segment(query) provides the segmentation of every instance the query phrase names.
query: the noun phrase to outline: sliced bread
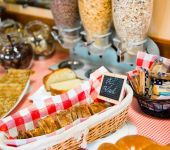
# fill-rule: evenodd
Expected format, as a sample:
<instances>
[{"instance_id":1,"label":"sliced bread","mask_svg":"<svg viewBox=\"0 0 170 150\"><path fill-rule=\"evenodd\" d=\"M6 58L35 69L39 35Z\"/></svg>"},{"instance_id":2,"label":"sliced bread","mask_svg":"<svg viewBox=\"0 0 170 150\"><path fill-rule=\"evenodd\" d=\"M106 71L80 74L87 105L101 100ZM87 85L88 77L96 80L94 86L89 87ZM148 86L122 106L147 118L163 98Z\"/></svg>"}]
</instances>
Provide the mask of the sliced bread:
<instances>
[{"instance_id":1,"label":"sliced bread","mask_svg":"<svg viewBox=\"0 0 170 150\"><path fill-rule=\"evenodd\" d=\"M72 79L74 80L69 80L61 82L55 83L50 85L50 93L51 91L52 95L56 95L61 94L70 90L71 89L75 88L76 87L82 83L82 80L78 79Z\"/></svg>"},{"instance_id":2,"label":"sliced bread","mask_svg":"<svg viewBox=\"0 0 170 150\"><path fill-rule=\"evenodd\" d=\"M68 68L63 68L65 69L61 69L54 71L51 73L47 75L43 78L43 82L47 91L51 90L50 89L50 85L54 83L60 82L68 80L76 79L76 74L72 70Z\"/></svg>"}]
</instances>

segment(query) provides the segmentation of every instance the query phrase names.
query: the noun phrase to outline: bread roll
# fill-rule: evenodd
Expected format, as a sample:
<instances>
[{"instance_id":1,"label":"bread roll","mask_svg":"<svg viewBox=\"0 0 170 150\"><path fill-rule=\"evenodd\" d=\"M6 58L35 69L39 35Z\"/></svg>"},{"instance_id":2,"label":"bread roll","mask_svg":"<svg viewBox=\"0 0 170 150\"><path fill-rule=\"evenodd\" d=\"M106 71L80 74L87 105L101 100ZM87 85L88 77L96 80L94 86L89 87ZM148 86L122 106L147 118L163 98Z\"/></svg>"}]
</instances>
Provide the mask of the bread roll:
<instances>
[{"instance_id":1,"label":"bread roll","mask_svg":"<svg viewBox=\"0 0 170 150\"><path fill-rule=\"evenodd\" d=\"M126 136L117 141L117 143L115 144L108 143L104 143L99 146L98 150L170 150L170 146L165 146L159 145L154 142L150 139L143 136L137 135L132 135L130 136Z\"/></svg>"},{"instance_id":2,"label":"bread roll","mask_svg":"<svg viewBox=\"0 0 170 150\"><path fill-rule=\"evenodd\" d=\"M131 149L129 150L133 149L136 150L140 150L147 147L148 146L152 144L156 144L156 143L150 140L150 139L143 136L137 135L130 135L132 136L127 136L121 139L115 144L116 146L121 148L125 150L127 149L127 150Z\"/></svg>"},{"instance_id":3,"label":"bread roll","mask_svg":"<svg viewBox=\"0 0 170 150\"><path fill-rule=\"evenodd\" d=\"M166 146L163 146L156 144L152 145L150 145L143 149L141 150L170 150L170 147Z\"/></svg>"},{"instance_id":4,"label":"bread roll","mask_svg":"<svg viewBox=\"0 0 170 150\"><path fill-rule=\"evenodd\" d=\"M108 143L104 143L100 145L98 149L99 150L121 150L114 145L115 144Z\"/></svg>"}]
</instances>

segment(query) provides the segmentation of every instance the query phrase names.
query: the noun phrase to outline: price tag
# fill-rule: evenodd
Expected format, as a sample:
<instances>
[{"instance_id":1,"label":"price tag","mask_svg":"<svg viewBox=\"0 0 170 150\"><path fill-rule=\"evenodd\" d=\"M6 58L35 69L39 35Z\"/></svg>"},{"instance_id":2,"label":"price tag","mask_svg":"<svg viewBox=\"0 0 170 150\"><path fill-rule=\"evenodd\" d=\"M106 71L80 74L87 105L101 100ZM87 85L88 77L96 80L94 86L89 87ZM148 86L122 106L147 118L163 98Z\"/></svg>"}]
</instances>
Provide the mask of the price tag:
<instances>
[{"instance_id":1,"label":"price tag","mask_svg":"<svg viewBox=\"0 0 170 150\"><path fill-rule=\"evenodd\" d=\"M117 104L118 103L123 99L124 93L124 89L127 79L127 77L123 75L108 73L106 74L104 74L102 78L101 86L98 97L99 99L107 101L111 103Z\"/></svg>"}]
</instances>

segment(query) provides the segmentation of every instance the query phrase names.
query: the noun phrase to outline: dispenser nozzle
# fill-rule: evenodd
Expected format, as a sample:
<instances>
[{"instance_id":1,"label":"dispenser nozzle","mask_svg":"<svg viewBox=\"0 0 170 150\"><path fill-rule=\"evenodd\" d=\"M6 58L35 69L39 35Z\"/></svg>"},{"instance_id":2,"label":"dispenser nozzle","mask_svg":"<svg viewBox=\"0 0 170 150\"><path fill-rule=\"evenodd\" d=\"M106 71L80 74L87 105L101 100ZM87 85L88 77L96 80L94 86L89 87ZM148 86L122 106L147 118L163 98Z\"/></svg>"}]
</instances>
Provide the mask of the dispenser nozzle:
<instances>
[{"instance_id":1,"label":"dispenser nozzle","mask_svg":"<svg viewBox=\"0 0 170 150\"><path fill-rule=\"evenodd\" d=\"M55 40L59 42L60 44L64 44L63 38L59 35L59 30L55 27L53 27L51 33L51 34L54 39Z\"/></svg>"},{"instance_id":2,"label":"dispenser nozzle","mask_svg":"<svg viewBox=\"0 0 170 150\"><path fill-rule=\"evenodd\" d=\"M85 32L83 30L81 33L80 31L81 38L83 42L81 45L81 46L86 47L88 47L92 45L95 41L89 42L86 41L86 36L87 36Z\"/></svg>"}]
</instances>

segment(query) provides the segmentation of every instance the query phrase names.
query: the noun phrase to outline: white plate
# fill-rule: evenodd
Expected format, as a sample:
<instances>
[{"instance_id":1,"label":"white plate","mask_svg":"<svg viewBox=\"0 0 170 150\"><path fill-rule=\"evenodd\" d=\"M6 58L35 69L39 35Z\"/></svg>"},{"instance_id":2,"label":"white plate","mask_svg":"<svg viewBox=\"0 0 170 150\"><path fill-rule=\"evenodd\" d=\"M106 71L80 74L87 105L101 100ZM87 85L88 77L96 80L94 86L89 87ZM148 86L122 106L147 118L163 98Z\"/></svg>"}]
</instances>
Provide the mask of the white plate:
<instances>
[{"instance_id":1,"label":"white plate","mask_svg":"<svg viewBox=\"0 0 170 150\"><path fill-rule=\"evenodd\" d=\"M4 118L12 112L20 102L27 92L28 89L30 84L30 80L28 80L24 88L24 89L19 97L16 102L14 106L4 115L2 115L4 116L0 118L0 119Z\"/></svg>"}]
</instances>

